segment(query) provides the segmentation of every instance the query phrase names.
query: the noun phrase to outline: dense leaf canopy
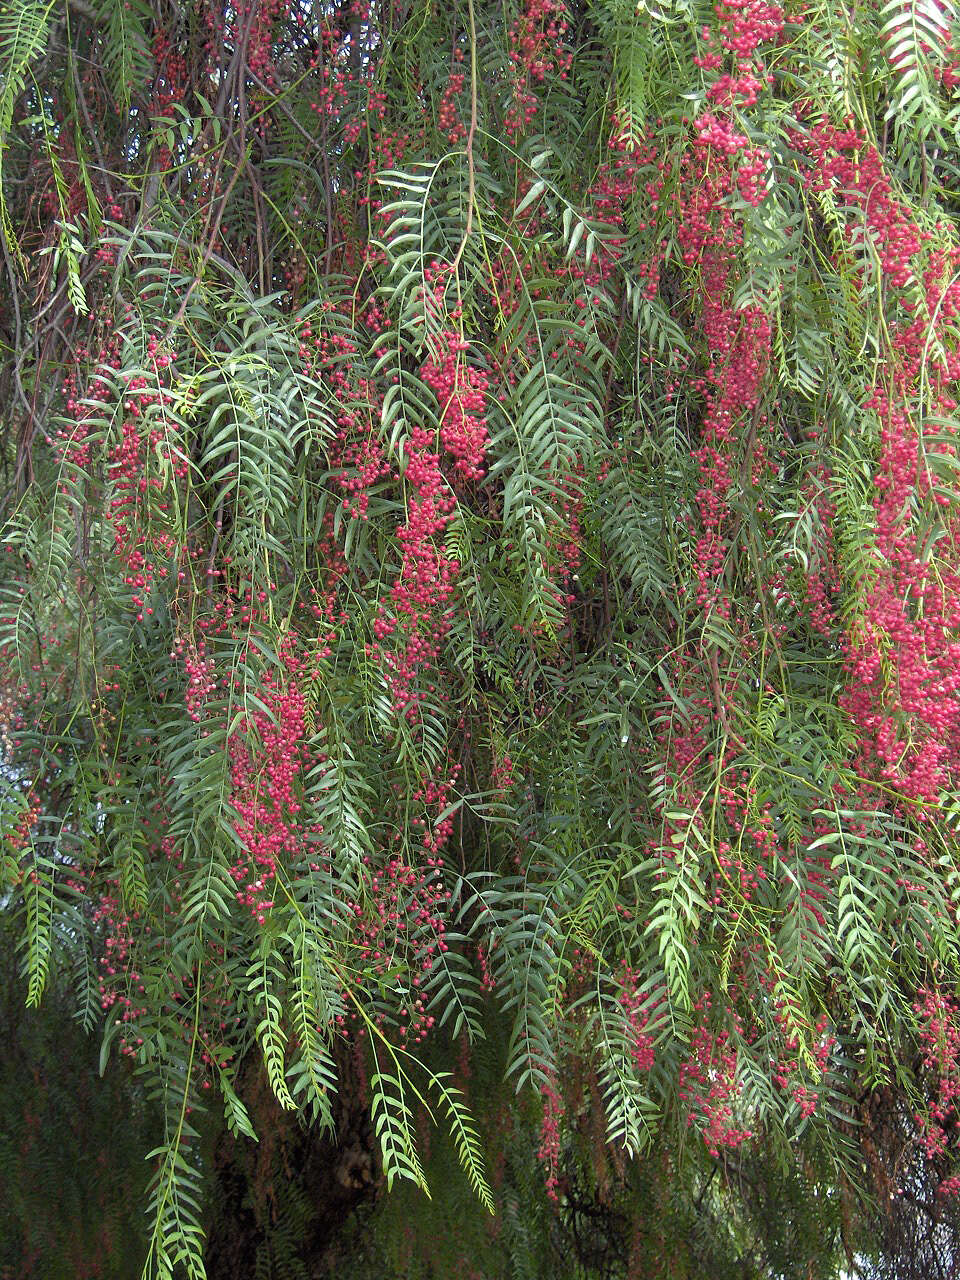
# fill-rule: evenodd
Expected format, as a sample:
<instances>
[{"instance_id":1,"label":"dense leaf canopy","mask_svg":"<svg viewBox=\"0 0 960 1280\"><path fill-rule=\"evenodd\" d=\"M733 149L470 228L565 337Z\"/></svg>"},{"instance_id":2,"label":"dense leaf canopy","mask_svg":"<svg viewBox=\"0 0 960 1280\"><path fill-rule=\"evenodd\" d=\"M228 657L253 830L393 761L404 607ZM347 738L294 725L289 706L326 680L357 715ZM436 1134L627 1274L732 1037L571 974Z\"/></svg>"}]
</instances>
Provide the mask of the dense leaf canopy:
<instances>
[{"instance_id":1,"label":"dense leaf canopy","mask_svg":"<svg viewBox=\"0 0 960 1280\"><path fill-rule=\"evenodd\" d=\"M850 8L836 0L450 0L189 0L13 0L0 11L0 209L4 553L0 573L4 769L0 903L17 930L27 1004L73 974L79 1016L160 1108L145 1276L205 1275L203 1127L221 1113L238 1150L284 1130L283 1110L327 1136L360 1104L391 1208L431 1182L425 1146L436 1123L479 1206L506 1213L518 1275L531 1198L569 1228L599 1203L631 1272L827 1276L871 1251L854 1222L865 1198L913 1206L892 1230L883 1265L948 1275L960 1076L960 557L958 140L960 65L952 0L893 0ZM534 1137L504 1173L510 1100ZM773 1193L808 1222L800 1244L768 1211ZM674 1246L641 1230L654 1202Z\"/></svg>"}]
</instances>

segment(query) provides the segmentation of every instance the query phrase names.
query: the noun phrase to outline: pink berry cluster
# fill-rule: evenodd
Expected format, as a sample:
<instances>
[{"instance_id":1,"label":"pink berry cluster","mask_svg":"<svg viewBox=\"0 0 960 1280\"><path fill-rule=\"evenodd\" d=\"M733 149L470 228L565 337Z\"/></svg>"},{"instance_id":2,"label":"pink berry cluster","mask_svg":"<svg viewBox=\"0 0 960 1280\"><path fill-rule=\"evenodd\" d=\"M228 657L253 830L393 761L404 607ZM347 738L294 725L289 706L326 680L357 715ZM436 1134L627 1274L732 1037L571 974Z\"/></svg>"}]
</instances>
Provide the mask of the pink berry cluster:
<instances>
[{"instance_id":1,"label":"pink berry cluster","mask_svg":"<svg viewBox=\"0 0 960 1280\"><path fill-rule=\"evenodd\" d=\"M205 708L218 686L215 658L209 654L204 640L192 641L180 638L171 653L171 660L182 660L187 681L184 698L189 718L197 724L202 720Z\"/></svg>"},{"instance_id":2,"label":"pink berry cluster","mask_svg":"<svg viewBox=\"0 0 960 1280\"><path fill-rule=\"evenodd\" d=\"M704 1020L691 1034L690 1055L681 1063L679 1075L679 1095L688 1107L688 1124L698 1126L709 1153L717 1159L721 1148L736 1148L753 1136L751 1131L735 1124L735 1109L741 1090L737 1074L737 1055L730 1043L730 1032L725 1027L711 1032L706 1022L712 1003L711 996L705 991L694 1004L694 1012ZM734 1024L739 1024L738 1015L731 1013Z\"/></svg>"},{"instance_id":3,"label":"pink berry cluster","mask_svg":"<svg viewBox=\"0 0 960 1280\"><path fill-rule=\"evenodd\" d=\"M488 442L486 422L484 417L489 381L483 370L465 363L469 345L452 332L441 333L438 344L443 354L425 361L420 370L420 377L435 392L441 408L440 437L444 447L454 460L454 468L464 479L478 481L484 476L484 460Z\"/></svg>"},{"instance_id":4,"label":"pink berry cluster","mask_svg":"<svg viewBox=\"0 0 960 1280\"><path fill-rule=\"evenodd\" d=\"M569 71L572 55L563 42L568 25L564 0L523 0L520 12L508 32L510 69L513 86L512 100L506 114L504 125L508 136L515 139L529 129L537 114L540 102L533 87L553 76L565 79Z\"/></svg>"},{"instance_id":5,"label":"pink berry cluster","mask_svg":"<svg viewBox=\"0 0 960 1280\"><path fill-rule=\"evenodd\" d=\"M310 755L306 740L306 696L301 685L308 674L308 661L298 650L296 636L287 636L280 648L282 671L266 670L257 696L266 709L249 711L234 728L229 743L232 806L236 812L236 833L245 853L230 869L237 886L237 901L247 906L261 926L271 906L278 869L301 857L312 828L301 821L303 772Z\"/></svg>"},{"instance_id":6,"label":"pink berry cluster","mask_svg":"<svg viewBox=\"0 0 960 1280\"><path fill-rule=\"evenodd\" d=\"M649 1072L654 1066L654 1037L647 1028L652 1014L664 997L649 1003L642 990L642 977L635 969L625 964L619 976L620 992L619 1001L630 1029L630 1054L637 1072Z\"/></svg>"},{"instance_id":7,"label":"pink berry cluster","mask_svg":"<svg viewBox=\"0 0 960 1280\"><path fill-rule=\"evenodd\" d=\"M914 1119L924 1135L924 1147L927 1158L931 1160L940 1155L947 1149L951 1134L960 1118L960 1023L956 998L935 988L924 988L919 993L914 1007L920 1023L920 1035L924 1066L936 1082L927 1115L917 1115ZM957 1180L955 1176L946 1188L940 1188L949 1194L956 1194Z\"/></svg>"},{"instance_id":8,"label":"pink berry cluster","mask_svg":"<svg viewBox=\"0 0 960 1280\"><path fill-rule=\"evenodd\" d=\"M567 1108L560 1092L559 1084L555 1076L549 1076L541 1080L542 1113L540 1128L540 1139L536 1157L544 1168L546 1195L553 1201L559 1201L559 1171L562 1148L562 1127Z\"/></svg>"},{"instance_id":9,"label":"pink berry cluster","mask_svg":"<svg viewBox=\"0 0 960 1280\"><path fill-rule=\"evenodd\" d=\"M725 0L715 5L716 28L704 27L702 38L705 51L693 60L708 75L719 72L729 57L733 68L716 76L708 86L707 96L712 108L700 114L694 121L696 148L733 160L737 156L736 183L740 197L748 204L758 206L766 196L764 178L767 166L765 149L752 145L748 136L736 128L733 112L743 112L755 105L763 91L773 83L773 76L766 72L759 50L761 45L775 43L780 37L784 23L783 9L764 0Z\"/></svg>"},{"instance_id":10,"label":"pink berry cluster","mask_svg":"<svg viewBox=\"0 0 960 1280\"><path fill-rule=\"evenodd\" d=\"M436 963L447 950L445 917L451 891L445 889L442 874L443 858L428 855L419 867L410 866L399 857L390 857L383 866L375 867L369 858L364 859L363 900L349 901L346 907L354 915L360 962L378 976L400 973L405 994L399 1005L397 1035L401 1045L423 1043L434 1025L435 1017L429 1010L425 985ZM385 1015L379 1014L380 1025L386 1026Z\"/></svg>"},{"instance_id":11,"label":"pink berry cluster","mask_svg":"<svg viewBox=\"0 0 960 1280\"><path fill-rule=\"evenodd\" d=\"M956 405L955 385L960 376L960 358L948 336L960 302L956 273L960 258L955 251L927 252L932 232L918 226L905 205L895 199L880 155L852 128L813 123L803 141L811 157L811 189L832 192L846 215L845 236L862 286L866 289L875 270L872 258L859 253L863 235L869 237L886 281L903 292L891 335L895 347L889 377L866 389L864 407L878 427L879 454L874 477L872 571L864 608L843 640L850 681L841 701L859 729L862 771L920 801L932 804L960 767L960 641L960 525L939 474L957 452L949 421ZM925 553L918 515L936 509L945 527L935 561ZM929 400L927 412L918 419L915 404L919 386L926 384ZM929 358L933 338L940 338L939 354Z\"/></svg>"},{"instance_id":12,"label":"pink berry cluster","mask_svg":"<svg viewBox=\"0 0 960 1280\"><path fill-rule=\"evenodd\" d=\"M487 375L464 362L469 346L453 331L443 331L437 341L443 358L428 357L421 369L421 376L441 400L440 444L453 460L451 477L429 431L415 425L403 443L403 479L410 492L406 518L395 533L401 548L400 570L390 590L389 603L382 602L373 625L375 640L370 652L382 663L395 710L413 724L419 718L419 707L427 694L436 692L436 684L430 673L449 625L448 614L460 565L441 540L454 515L456 500L452 479L476 481L482 477L487 438L484 416ZM416 687L425 675L427 688ZM391 636L400 642L386 647Z\"/></svg>"}]
</instances>

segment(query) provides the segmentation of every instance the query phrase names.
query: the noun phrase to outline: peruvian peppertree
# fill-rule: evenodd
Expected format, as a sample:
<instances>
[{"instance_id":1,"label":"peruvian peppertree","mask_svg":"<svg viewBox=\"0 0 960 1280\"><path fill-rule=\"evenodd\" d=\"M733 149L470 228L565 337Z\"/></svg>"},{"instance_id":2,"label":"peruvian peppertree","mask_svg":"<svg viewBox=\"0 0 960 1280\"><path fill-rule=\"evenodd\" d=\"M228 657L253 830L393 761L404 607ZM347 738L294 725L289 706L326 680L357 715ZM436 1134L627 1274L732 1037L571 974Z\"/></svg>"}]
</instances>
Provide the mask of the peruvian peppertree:
<instances>
[{"instance_id":1,"label":"peruvian peppertree","mask_svg":"<svg viewBox=\"0 0 960 1280\"><path fill-rule=\"evenodd\" d=\"M51 965L75 965L81 1010L162 1102L166 1130L153 1158L148 1275L203 1275L201 1116L220 1107L233 1134L254 1138L252 1064L260 1062L276 1104L321 1132L335 1129L344 1079L366 1108L383 1177L424 1185L422 1116L442 1125L481 1204L494 1204L465 1069L486 1033L505 1022L504 1087L536 1099L546 1194L570 1200L563 1154L587 1113L619 1160L687 1135L705 1163L744 1160L761 1143L789 1168L809 1149L854 1198L865 1180L894 1195L917 1154L940 1203L956 1194L960 756L960 518L957 483L960 269L954 163L959 75L951 0L885 4L589 0L379 0L165 4L165 0L17 0L0 15L0 232L3 242L4 551L0 589L4 748L3 905L18 916L27 1003L39 1003ZM899 1145L886 1162L855 1136L879 1107Z\"/></svg>"}]
</instances>

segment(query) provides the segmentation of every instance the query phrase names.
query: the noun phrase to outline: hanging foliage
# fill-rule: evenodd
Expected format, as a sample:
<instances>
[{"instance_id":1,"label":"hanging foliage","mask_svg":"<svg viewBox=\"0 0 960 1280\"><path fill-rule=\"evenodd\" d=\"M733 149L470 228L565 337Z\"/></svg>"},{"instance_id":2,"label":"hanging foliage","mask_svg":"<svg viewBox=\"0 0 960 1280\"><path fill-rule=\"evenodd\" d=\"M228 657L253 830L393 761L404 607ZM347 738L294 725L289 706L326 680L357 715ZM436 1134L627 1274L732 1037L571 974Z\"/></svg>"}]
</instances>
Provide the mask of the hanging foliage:
<instances>
[{"instance_id":1,"label":"hanging foliage","mask_svg":"<svg viewBox=\"0 0 960 1280\"><path fill-rule=\"evenodd\" d=\"M943 1210L956 1195L960 1054L960 607L958 134L960 62L952 0L903 0L851 10L832 1L454 0L245 0L238 6L153 0L17 0L0 14L0 191L4 549L0 574L2 910L17 914L26 1003L39 1005L53 965L75 964L81 1016L161 1099L166 1127L151 1166L149 1276L204 1276L202 1117L220 1109L232 1134L258 1138L249 1063L260 1061L277 1106L329 1134L343 1115L338 1089L363 1098L385 1183L428 1186L423 1119L441 1126L480 1205L495 1209L487 1141L457 1061L505 1023L503 1079L540 1110L539 1163L548 1198L571 1204L565 1157L586 1114L619 1161L658 1149L694 1152L703 1169L772 1152L786 1178L807 1150L852 1203L867 1189L894 1199L920 1179ZM905 1159L862 1140L868 1115L884 1112Z\"/></svg>"}]
</instances>

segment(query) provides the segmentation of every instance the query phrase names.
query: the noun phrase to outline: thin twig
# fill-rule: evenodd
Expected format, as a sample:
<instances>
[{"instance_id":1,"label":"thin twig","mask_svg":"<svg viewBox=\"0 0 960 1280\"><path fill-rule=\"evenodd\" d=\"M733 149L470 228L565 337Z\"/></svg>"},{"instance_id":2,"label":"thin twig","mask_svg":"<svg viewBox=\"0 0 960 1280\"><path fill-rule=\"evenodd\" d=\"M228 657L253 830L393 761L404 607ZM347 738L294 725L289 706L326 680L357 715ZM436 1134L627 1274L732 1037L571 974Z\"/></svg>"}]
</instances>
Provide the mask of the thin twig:
<instances>
[{"instance_id":1,"label":"thin twig","mask_svg":"<svg viewBox=\"0 0 960 1280\"><path fill-rule=\"evenodd\" d=\"M283 100L283 94L290 91L286 88L282 88L280 94L275 94L264 81L259 78L256 73L248 68L247 73L255 85L265 92L271 95L270 109L277 107L285 116L304 139L314 148L320 146L320 140L309 132L300 122L292 111Z\"/></svg>"},{"instance_id":2,"label":"thin twig","mask_svg":"<svg viewBox=\"0 0 960 1280\"><path fill-rule=\"evenodd\" d=\"M89 140L99 162L105 188L109 199L114 201L114 192L99 139L100 130L95 127L91 117L86 99L76 65L76 61L71 57L70 61L73 80L78 103L89 133Z\"/></svg>"},{"instance_id":3,"label":"thin twig","mask_svg":"<svg viewBox=\"0 0 960 1280\"><path fill-rule=\"evenodd\" d=\"M471 54L471 119L466 141L466 153L468 169L468 202L466 223L463 236L451 266L451 276L456 274L468 241L472 232L476 182L475 173L474 142L477 129L478 115L477 47L474 8L473 0L468 0Z\"/></svg>"},{"instance_id":4,"label":"thin twig","mask_svg":"<svg viewBox=\"0 0 960 1280\"><path fill-rule=\"evenodd\" d=\"M184 316L191 297L199 283L213 255L215 243L231 192L245 166L246 156L237 165L221 201L210 231L207 244L198 269L165 333L164 342L168 342Z\"/></svg>"}]
</instances>

